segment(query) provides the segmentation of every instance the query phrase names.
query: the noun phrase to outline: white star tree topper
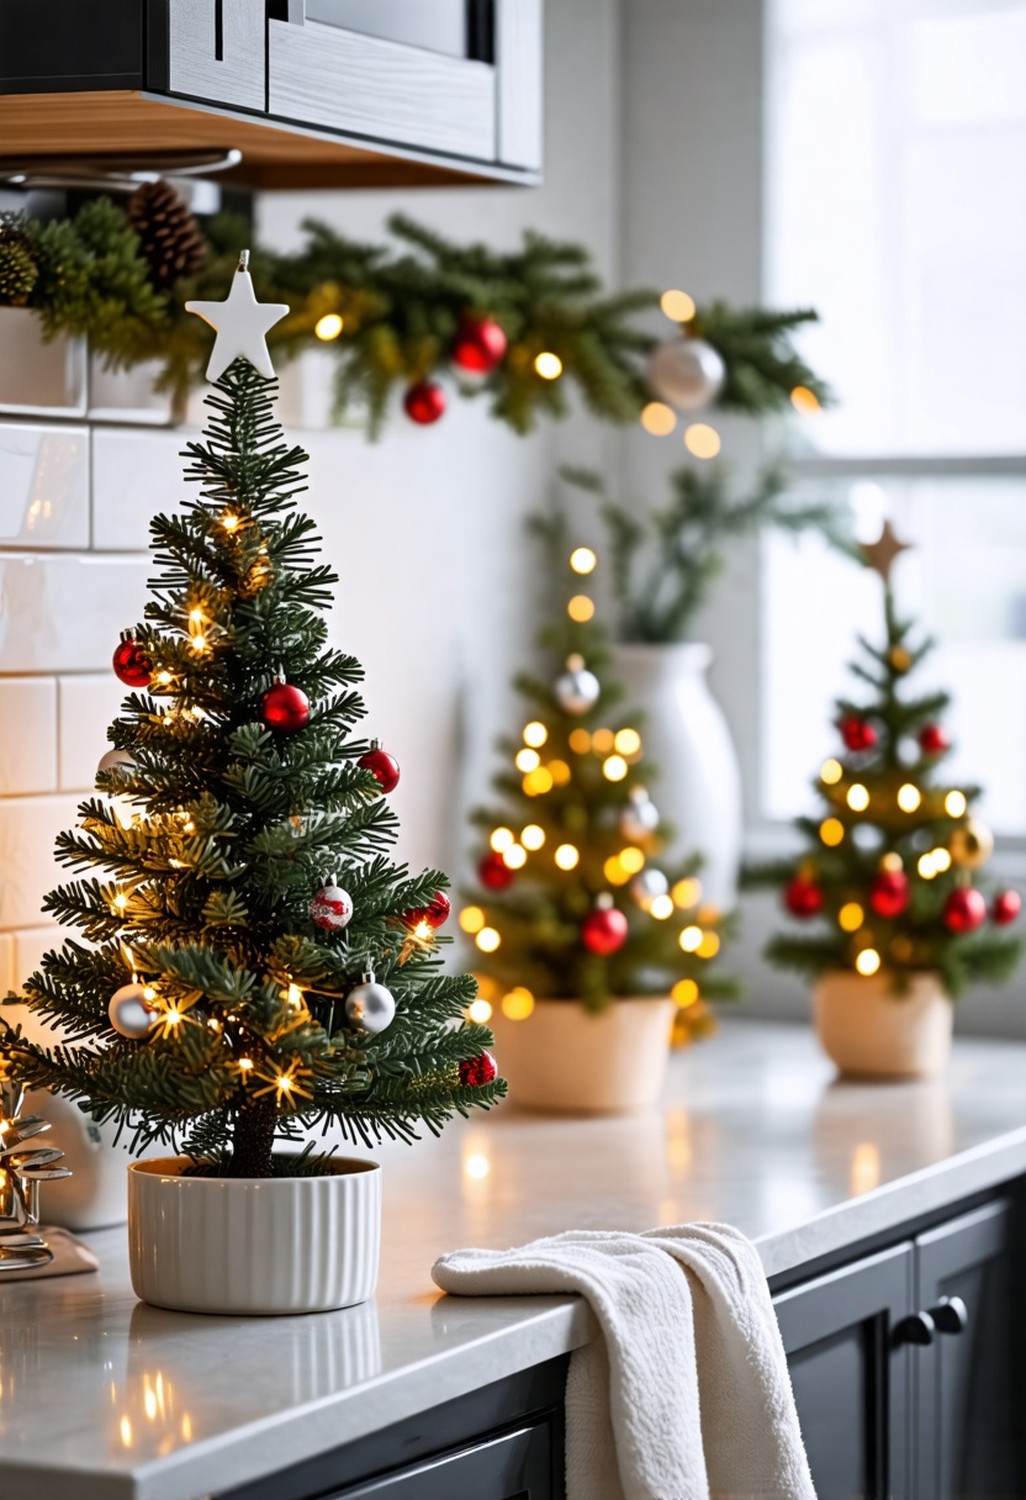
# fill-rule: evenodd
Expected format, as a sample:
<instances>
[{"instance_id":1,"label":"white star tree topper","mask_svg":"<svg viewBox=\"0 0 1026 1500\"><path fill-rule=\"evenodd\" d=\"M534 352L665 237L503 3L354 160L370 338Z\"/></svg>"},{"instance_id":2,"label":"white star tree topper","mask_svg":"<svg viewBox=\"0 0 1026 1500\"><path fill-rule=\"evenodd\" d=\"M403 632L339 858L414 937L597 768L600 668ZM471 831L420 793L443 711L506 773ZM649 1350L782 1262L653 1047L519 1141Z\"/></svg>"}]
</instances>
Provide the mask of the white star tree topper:
<instances>
[{"instance_id":1,"label":"white star tree topper","mask_svg":"<svg viewBox=\"0 0 1026 1500\"><path fill-rule=\"evenodd\" d=\"M186 311L196 314L216 330L216 338L206 372L207 381L215 382L239 356L247 359L262 376L273 379L274 370L266 343L266 333L290 311L287 304L262 304L257 301L248 267L249 250L242 250L228 297L225 301L190 301L185 304Z\"/></svg>"}]
</instances>

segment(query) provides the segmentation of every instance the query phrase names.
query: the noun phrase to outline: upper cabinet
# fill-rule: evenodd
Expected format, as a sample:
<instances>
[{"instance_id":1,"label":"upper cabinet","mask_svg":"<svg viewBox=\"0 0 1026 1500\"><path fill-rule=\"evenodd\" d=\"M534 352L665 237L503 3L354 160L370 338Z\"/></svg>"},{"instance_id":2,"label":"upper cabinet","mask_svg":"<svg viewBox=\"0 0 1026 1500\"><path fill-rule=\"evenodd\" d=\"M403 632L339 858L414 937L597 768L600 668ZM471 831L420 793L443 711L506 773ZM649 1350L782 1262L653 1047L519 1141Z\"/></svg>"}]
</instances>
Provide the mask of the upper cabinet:
<instances>
[{"instance_id":1,"label":"upper cabinet","mask_svg":"<svg viewBox=\"0 0 1026 1500\"><path fill-rule=\"evenodd\" d=\"M225 177L255 189L425 184L462 181L538 182L542 165L542 0L163 0L0 0L0 170L42 172L57 159L121 161L221 158L232 150L243 156Z\"/></svg>"}]
</instances>

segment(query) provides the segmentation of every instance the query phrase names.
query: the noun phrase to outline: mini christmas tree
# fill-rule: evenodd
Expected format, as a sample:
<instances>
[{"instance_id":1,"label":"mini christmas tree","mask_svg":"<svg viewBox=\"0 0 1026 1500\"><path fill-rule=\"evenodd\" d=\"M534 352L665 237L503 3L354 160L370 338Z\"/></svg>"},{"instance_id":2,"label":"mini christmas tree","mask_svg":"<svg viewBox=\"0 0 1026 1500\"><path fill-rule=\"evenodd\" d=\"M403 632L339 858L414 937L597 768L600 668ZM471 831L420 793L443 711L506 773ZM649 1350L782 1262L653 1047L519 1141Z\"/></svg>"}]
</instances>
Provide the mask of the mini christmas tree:
<instances>
[{"instance_id":1,"label":"mini christmas tree","mask_svg":"<svg viewBox=\"0 0 1026 1500\"><path fill-rule=\"evenodd\" d=\"M479 886L459 917L480 952L478 981L486 1004L499 1003L511 1019L529 1015L535 997L577 1000L597 1012L618 997L672 994L678 1004L677 1040L711 1028L707 999L737 994L737 984L713 971L727 923L719 913L703 905L697 856L680 868L664 869L658 859L669 834L649 790L657 772L646 762L637 718L621 710L625 690L613 672L611 653L586 582L598 562L591 548L570 546L566 519L560 515L531 523L551 559L561 596L559 617L538 636L551 676L519 676L515 684L529 715L519 740L500 739L498 748L510 765L494 778L497 804L474 813L473 820L488 836L478 867Z\"/></svg>"},{"instance_id":2,"label":"mini christmas tree","mask_svg":"<svg viewBox=\"0 0 1026 1500\"><path fill-rule=\"evenodd\" d=\"M994 846L990 832L970 810L980 793L979 787L942 785L935 776L951 745L940 720L950 701L946 692L910 693L909 679L932 649L932 640L918 636L913 622L899 617L890 582L891 564L904 547L887 524L879 541L863 549L867 562L883 579L885 639L880 647L861 637L862 658L850 668L870 694L866 699L838 699L836 727L845 750L824 762L815 785L822 813L796 820L809 848L799 861L785 860L748 872L749 883L780 884L785 908L797 921L819 923L816 934L785 933L774 937L765 951L771 962L815 975L838 970L889 976L896 992L917 972L936 971L950 997L959 996L970 982L1007 980L1019 959L1021 940L996 929L1015 921L1022 901L1015 890L1000 890L989 901L978 874Z\"/></svg>"},{"instance_id":3,"label":"mini christmas tree","mask_svg":"<svg viewBox=\"0 0 1026 1500\"><path fill-rule=\"evenodd\" d=\"M306 455L286 443L270 409L275 389L263 334L283 309L256 304L244 256L227 301L195 307L219 330L207 376L215 382L205 441L187 444L188 477L201 493L151 524L156 571L144 623L125 635L114 656L115 672L133 690L111 730L96 782L103 794L81 804L79 829L58 838L57 857L81 876L51 893L44 909L82 934L46 956L17 999L61 1032L59 1045L37 1046L6 1026L2 1045L22 1082L71 1096L99 1120L113 1119L132 1131L134 1147L158 1140L182 1145L196 1169L235 1178L319 1170L310 1153L271 1157L276 1140L294 1140L316 1123L338 1126L350 1139L413 1138L419 1121L435 1132L448 1116L502 1095L485 1028L462 1021L475 983L441 973L436 930L449 913L445 876L432 870L415 877L388 857L398 824L386 798L400 777L394 758L353 732L366 710L355 688L363 673L355 659L327 646L326 612L337 576L319 561L313 522L295 509Z\"/></svg>"}]
</instances>

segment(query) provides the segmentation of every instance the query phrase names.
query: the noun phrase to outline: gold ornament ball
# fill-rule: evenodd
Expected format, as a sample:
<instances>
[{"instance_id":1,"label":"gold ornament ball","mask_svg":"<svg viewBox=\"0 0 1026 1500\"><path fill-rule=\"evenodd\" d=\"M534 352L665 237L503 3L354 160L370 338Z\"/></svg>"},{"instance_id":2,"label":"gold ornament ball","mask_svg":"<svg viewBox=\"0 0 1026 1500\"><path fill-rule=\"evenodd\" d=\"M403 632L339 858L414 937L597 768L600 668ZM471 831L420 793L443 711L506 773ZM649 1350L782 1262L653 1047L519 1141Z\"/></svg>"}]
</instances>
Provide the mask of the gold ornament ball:
<instances>
[{"instance_id":1,"label":"gold ornament ball","mask_svg":"<svg viewBox=\"0 0 1026 1500\"><path fill-rule=\"evenodd\" d=\"M989 858L994 849L994 838L989 828L978 819L970 817L963 823L956 826L950 835L949 848L953 863L963 868L970 869L980 868Z\"/></svg>"},{"instance_id":2,"label":"gold ornament ball","mask_svg":"<svg viewBox=\"0 0 1026 1500\"><path fill-rule=\"evenodd\" d=\"M912 664L911 654L904 647L893 647L889 654L890 664L895 671L901 673L907 672Z\"/></svg>"}]
</instances>

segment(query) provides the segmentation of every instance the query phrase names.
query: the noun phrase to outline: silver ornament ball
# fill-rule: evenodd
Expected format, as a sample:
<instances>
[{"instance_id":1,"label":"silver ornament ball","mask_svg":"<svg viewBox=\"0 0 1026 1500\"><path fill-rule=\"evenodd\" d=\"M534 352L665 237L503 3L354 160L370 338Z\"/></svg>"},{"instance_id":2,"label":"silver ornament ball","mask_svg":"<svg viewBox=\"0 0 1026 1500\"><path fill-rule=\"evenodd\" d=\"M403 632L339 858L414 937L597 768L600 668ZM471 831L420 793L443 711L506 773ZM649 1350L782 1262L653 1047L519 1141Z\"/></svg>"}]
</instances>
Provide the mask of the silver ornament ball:
<instances>
[{"instance_id":1,"label":"silver ornament ball","mask_svg":"<svg viewBox=\"0 0 1026 1500\"><path fill-rule=\"evenodd\" d=\"M600 695L600 684L596 675L586 668L583 658L576 654L567 659L565 673L558 678L554 686L555 697L563 711L575 716L584 715L594 707Z\"/></svg>"},{"instance_id":2,"label":"silver ornament ball","mask_svg":"<svg viewBox=\"0 0 1026 1500\"><path fill-rule=\"evenodd\" d=\"M621 815L619 824L622 835L627 839L636 842L640 842L657 830L660 819L660 815L655 804L643 788L636 788L631 793L630 802Z\"/></svg>"},{"instance_id":3,"label":"silver ornament ball","mask_svg":"<svg viewBox=\"0 0 1026 1500\"><path fill-rule=\"evenodd\" d=\"M686 336L658 345L650 355L646 373L647 386L656 397L682 412L698 410L710 406L722 389L726 372L722 357L713 347L700 338Z\"/></svg>"},{"instance_id":4,"label":"silver ornament ball","mask_svg":"<svg viewBox=\"0 0 1026 1500\"><path fill-rule=\"evenodd\" d=\"M138 1040L145 1038L149 1033L156 1013L155 1009L146 999L147 987L136 981L123 986L116 991L109 1002L108 1013L111 1025L123 1037Z\"/></svg>"},{"instance_id":5,"label":"silver ornament ball","mask_svg":"<svg viewBox=\"0 0 1026 1500\"><path fill-rule=\"evenodd\" d=\"M388 989L374 979L373 972L363 975L361 981L347 996L345 1002L345 1011L348 1023L364 1033L379 1034L389 1026L394 1018L396 1008L394 998Z\"/></svg>"},{"instance_id":6,"label":"silver ornament ball","mask_svg":"<svg viewBox=\"0 0 1026 1500\"><path fill-rule=\"evenodd\" d=\"M97 775L107 772L116 768L123 768L127 772L135 770L135 762L129 751L121 749L111 749L102 756L97 767Z\"/></svg>"},{"instance_id":7,"label":"silver ornament ball","mask_svg":"<svg viewBox=\"0 0 1026 1500\"><path fill-rule=\"evenodd\" d=\"M310 915L317 926L326 931L339 931L347 926L353 915L353 902L349 893L332 881L323 886L316 894L310 904Z\"/></svg>"},{"instance_id":8,"label":"silver ornament ball","mask_svg":"<svg viewBox=\"0 0 1026 1500\"><path fill-rule=\"evenodd\" d=\"M633 898L642 909L647 910L655 898L666 894L669 889L669 880L662 871L652 868L643 869L632 881L630 888Z\"/></svg>"}]
</instances>

